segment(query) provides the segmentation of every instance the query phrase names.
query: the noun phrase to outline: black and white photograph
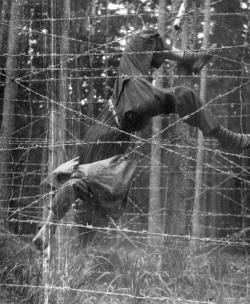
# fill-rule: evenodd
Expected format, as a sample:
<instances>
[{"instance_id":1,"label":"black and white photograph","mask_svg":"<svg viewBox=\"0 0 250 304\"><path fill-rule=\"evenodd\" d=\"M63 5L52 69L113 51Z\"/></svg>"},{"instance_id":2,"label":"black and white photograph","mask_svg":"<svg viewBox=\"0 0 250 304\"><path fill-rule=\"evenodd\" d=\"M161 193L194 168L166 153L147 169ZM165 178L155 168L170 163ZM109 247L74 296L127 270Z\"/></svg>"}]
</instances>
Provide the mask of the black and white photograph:
<instances>
[{"instance_id":1,"label":"black and white photograph","mask_svg":"<svg viewBox=\"0 0 250 304\"><path fill-rule=\"evenodd\" d=\"M249 0L0 0L0 304L250 304L250 122L250 4Z\"/></svg>"}]
</instances>

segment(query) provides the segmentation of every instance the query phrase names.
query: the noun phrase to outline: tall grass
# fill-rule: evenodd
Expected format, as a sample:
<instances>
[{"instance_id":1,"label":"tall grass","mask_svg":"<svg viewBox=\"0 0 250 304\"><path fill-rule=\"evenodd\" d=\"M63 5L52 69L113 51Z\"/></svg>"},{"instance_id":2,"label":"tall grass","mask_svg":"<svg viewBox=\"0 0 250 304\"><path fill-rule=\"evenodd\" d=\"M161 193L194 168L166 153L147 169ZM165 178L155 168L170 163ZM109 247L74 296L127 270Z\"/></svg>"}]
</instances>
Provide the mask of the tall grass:
<instances>
[{"instance_id":1,"label":"tall grass","mask_svg":"<svg viewBox=\"0 0 250 304\"><path fill-rule=\"evenodd\" d=\"M193 257L189 256L188 246L176 243L166 244L161 253L162 257L162 268L155 267L160 252L146 246L138 248L114 242L115 245L91 246L69 254L59 270L58 263L58 256L55 251L50 264L50 283L54 288L50 288L50 304L58 303L63 304L102 304L110 303L114 304L141 303L187 303L191 300L215 303L228 303L232 304L249 303L250 289L248 285L250 281L250 269L249 258L247 254L232 254L216 250L210 255L204 254ZM15 303L44 303L44 287L42 264L42 255L37 253L31 246L25 243L11 240L4 243L0 251L1 262L0 267L0 304ZM37 289L33 286L42 286Z\"/></svg>"}]
</instances>

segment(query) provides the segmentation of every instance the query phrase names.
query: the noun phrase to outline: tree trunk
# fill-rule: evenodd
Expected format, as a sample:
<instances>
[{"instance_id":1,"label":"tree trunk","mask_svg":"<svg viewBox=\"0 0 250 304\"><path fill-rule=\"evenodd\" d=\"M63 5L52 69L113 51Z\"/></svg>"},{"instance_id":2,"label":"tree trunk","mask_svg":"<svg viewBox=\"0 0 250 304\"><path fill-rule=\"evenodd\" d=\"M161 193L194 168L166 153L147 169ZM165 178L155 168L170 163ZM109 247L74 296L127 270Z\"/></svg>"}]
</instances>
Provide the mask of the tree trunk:
<instances>
[{"instance_id":1,"label":"tree trunk","mask_svg":"<svg viewBox=\"0 0 250 304\"><path fill-rule=\"evenodd\" d=\"M187 179L189 178L187 170L188 169L186 156L189 152L181 146L187 146L186 140L188 132L188 126L182 122L176 124L176 115L171 115L169 119L169 124L175 123L173 127L169 128L167 135L168 141L178 145L170 146L171 151L165 153L166 163L168 164L167 181L165 188L165 205L167 212L165 229L168 234L182 235L185 233L186 219L186 207L187 193L186 189ZM173 41L173 46L182 49L187 49L189 38L189 18L185 17L180 39ZM173 2L172 6L172 10L175 15L183 1L179 1L177 2ZM177 81L175 79L173 74L170 80L171 87L177 85ZM189 5L189 1L185 0L184 4L187 12ZM188 81L182 75L181 80L181 84ZM173 32L173 37L176 35Z\"/></svg>"},{"instance_id":2,"label":"tree trunk","mask_svg":"<svg viewBox=\"0 0 250 304\"><path fill-rule=\"evenodd\" d=\"M19 33L21 18L21 14L23 2L22 0L13 0L11 6L11 14L9 27L8 50L8 56L6 64L6 76L4 94L3 113L0 134L1 139L0 148L0 183L1 187L0 198L0 209L1 207L0 219L4 219L6 217L10 198L12 193L12 188L7 184L11 184L12 158L11 148L12 150L11 137L15 127L14 121L14 107L18 89L17 85L13 80L17 78L18 57L13 55L19 54Z\"/></svg>"},{"instance_id":3,"label":"tree trunk","mask_svg":"<svg viewBox=\"0 0 250 304\"><path fill-rule=\"evenodd\" d=\"M50 17L54 19L63 18L62 25L57 22L51 22L51 38L50 42L51 62L51 74L49 86L49 97L51 101L50 108L49 126L48 135L49 150L48 151L48 176L56 168L66 160L65 140L66 124L66 117L65 112L68 92L67 83L67 53L69 53L69 45L68 34L69 36L70 9L69 0L63 0L63 5L60 0L51 0L50 5ZM62 226L58 226L52 243L48 247L48 254L44 254L43 265L44 281L46 286L53 284L53 280L55 279L60 282L62 275L63 277L65 262L65 257L68 253L67 249L62 250L61 246L68 241L68 230ZM45 193L46 197L43 208L43 217L45 222L48 215L48 211L53 199L53 189L44 189L45 191L49 191L49 193ZM60 290L54 292L46 288L44 290L44 302L49 304L51 297L56 297L59 302L62 298L62 294ZM60 61L53 55L58 53L63 54L60 58ZM63 36L59 43L54 35L59 35ZM60 71L58 72L52 67L60 65ZM66 217L65 221L67 224L68 220ZM60 79L59 84L56 79ZM70 221L72 222L72 217L70 217Z\"/></svg>"},{"instance_id":4,"label":"tree trunk","mask_svg":"<svg viewBox=\"0 0 250 304\"><path fill-rule=\"evenodd\" d=\"M65 141L66 125L66 110L68 98L67 62L68 58L67 54L69 54L69 44L70 18L70 5L69 0L63 0L63 9L61 14L63 19L62 24L62 34L63 38L61 41L61 52L62 56L60 56L60 74L59 93L58 91L59 98L58 119L58 123L55 132L59 134L58 139L58 143L60 143L63 148L60 152L60 155L57 154L56 157L59 157L57 164L65 161L66 148L64 145ZM71 248L68 245L72 236L72 234L76 234L76 228L69 229L67 225L65 226L59 226L56 233L55 237L58 248L58 256L54 258L57 262L55 266L59 268L57 272L60 280L60 275L64 275L68 271L67 266L67 259L70 253ZM70 208L70 210L63 219L61 223L68 224L72 224L74 220L72 213ZM58 291L58 297L60 298L62 296L62 292Z\"/></svg>"},{"instance_id":5,"label":"tree trunk","mask_svg":"<svg viewBox=\"0 0 250 304\"><path fill-rule=\"evenodd\" d=\"M2 54L7 51L6 50L5 48L7 44L6 43L5 36L7 32L8 26L8 13L10 10L11 1L6 0L2 0L0 4L0 53ZM2 66L3 62L1 62L0 67L0 68L4 67ZM5 43L2 42L5 41Z\"/></svg>"},{"instance_id":6,"label":"tree trunk","mask_svg":"<svg viewBox=\"0 0 250 304\"><path fill-rule=\"evenodd\" d=\"M50 131L49 160L49 167L48 171L51 173L58 166L65 161L65 157L66 155L64 143L65 141L65 131L66 127L65 120L65 101L67 101L66 79L65 77L67 72L65 71L66 65L64 62L68 56L60 56L60 65L61 67L59 75L60 75L60 82L58 86L57 82L52 82L51 93L51 99L52 99L50 115ZM57 73L53 70L53 66L59 63L54 59L53 55L59 51L65 50L64 51L68 52L68 40L67 36L62 40L62 44L59 49L56 38L53 37L53 35L57 35L59 31L59 27L52 22L51 34L51 49L52 71L52 79L57 77ZM59 9L60 5L57 0L52 0L51 5L51 16L55 19L58 14L57 9ZM67 24L67 18L63 22L64 31L61 35L67 35L65 32L65 24ZM63 11L64 15L66 13L64 9Z\"/></svg>"},{"instance_id":7,"label":"tree trunk","mask_svg":"<svg viewBox=\"0 0 250 304\"><path fill-rule=\"evenodd\" d=\"M162 233L162 213L161 194L160 190L161 186L161 149L159 145L161 141L161 136L159 133L162 128L162 118L160 116L152 118L152 136L154 139L151 148L150 172L149 199L149 207L148 228L149 234L148 243L153 249L161 248L161 236L157 237L151 235L150 233ZM165 12L167 3L166 0L159 0L159 12L158 22L159 26L158 30L162 37L166 36L165 35L165 25L164 27L166 17ZM156 76L156 86L163 87L162 78L164 67L162 67L158 72Z\"/></svg>"},{"instance_id":8,"label":"tree trunk","mask_svg":"<svg viewBox=\"0 0 250 304\"><path fill-rule=\"evenodd\" d=\"M48 84L49 92L49 97L51 100L49 107L50 114L48 126L48 163L47 174L49 174L56 168L66 160L65 141L66 122L65 113L65 103L67 100L66 75L66 64L65 64L67 56L60 58L60 62L56 61L57 57L53 55L63 51L65 51L67 55L68 43L68 38L63 39L59 48L56 38L53 36L59 34L61 29L57 22L51 22L50 50L51 54L51 76ZM56 19L63 11L58 0L52 0L48 9L52 18ZM43 217L47 219L48 211L48 205L52 198L46 199L47 203L45 203ZM53 67L60 63L61 68L59 74ZM56 78L61 79L59 84L56 82ZM67 25L67 20L62 23ZM61 35L65 35L65 33Z\"/></svg>"},{"instance_id":9,"label":"tree trunk","mask_svg":"<svg viewBox=\"0 0 250 304\"><path fill-rule=\"evenodd\" d=\"M2 51L3 46L2 41L3 41L4 25L5 21L4 23L4 12L5 14L4 7L4 0L3 1L1 0L0 3L0 54L4 53ZM1 65L0 67L1 69Z\"/></svg>"},{"instance_id":10,"label":"tree trunk","mask_svg":"<svg viewBox=\"0 0 250 304\"><path fill-rule=\"evenodd\" d=\"M90 118L94 118L94 97L96 93L94 86L94 71L93 64L94 56L93 58L91 54L90 56L89 63L90 63L91 73L91 77L89 80L90 91L88 95L87 102L86 116L89 118L87 122L90 127L93 123L92 119ZM92 23L89 19L89 24L90 34L93 38L96 33L96 29L95 18L92 18ZM91 16L96 16L96 1L92 0L91 7ZM107 27L105 30L106 40L106 44L108 38L107 31ZM106 6L106 14L108 14L107 8ZM106 52L108 52L108 49L106 45ZM105 86L105 90L106 90L107 84L106 82ZM106 64L107 62L108 61L106 57ZM105 93L105 98L106 96L106 91Z\"/></svg>"},{"instance_id":11,"label":"tree trunk","mask_svg":"<svg viewBox=\"0 0 250 304\"><path fill-rule=\"evenodd\" d=\"M203 136L200 130L198 131L197 146L198 146L196 159L197 159L196 167L195 182L195 191L193 211L192 220L192 236L198 238L204 235L202 228L200 225L200 216L199 214L202 210L202 202L201 198L202 192L203 178L202 169L203 171L204 149L204 141ZM203 45L203 49L208 49L209 39L210 17L210 0L205 0L205 7L204 24L204 28L203 32L204 34ZM205 67L201 72L200 89L200 96L203 101L206 97L207 75L207 71ZM193 238L190 244L190 248L191 252L195 252L198 248L198 243Z\"/></svg>"}]
</instances>

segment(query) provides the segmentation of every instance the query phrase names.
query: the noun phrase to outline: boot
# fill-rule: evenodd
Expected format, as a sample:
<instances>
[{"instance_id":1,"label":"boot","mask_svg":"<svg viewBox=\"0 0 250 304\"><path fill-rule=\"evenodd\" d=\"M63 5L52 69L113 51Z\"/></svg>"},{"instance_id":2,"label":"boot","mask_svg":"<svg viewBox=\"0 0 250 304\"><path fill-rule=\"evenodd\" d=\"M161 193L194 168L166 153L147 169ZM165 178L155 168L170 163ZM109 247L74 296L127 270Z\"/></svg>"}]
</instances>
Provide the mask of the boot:
<instances>
[{"instance_id":1,"label":"boot","mask_svg":"<svg viewBox=\"0 0 250 304\"><path fill-rule=\"evenodd\" d=\"M179 73L185 75L190 75L193 73L198 74L201 70L211 59L214 53L214 50L216 46L214 43L209 49L208 51L204 50L198 52L186 51L180 51L176 49L175 48L174 53L178 53L179 59L177 65L178 74Z\"/></svg>"},{"instance_id":2,"label":"boot","mask_svg":"<svg viewBox=\"0 0 250 304\"><path fill-rule=\"evenodd\" d=\"M38 233L32 241L38 250L42 250L46 249L50 241L56 230L56 224L54 223L58 222L58 218L57 217L51 209L45 223Z\"/></svg>"},{"instance_id":3,"label":"boot","mask_svg":"<svg viewBox=\"0 0 250 304\"><path fill-rule=\"evenodd\" d=\"M185 75L189 75L193 73L198 74L205 65L211 60L212 56L212 54L207 52L207 51L194 52L190 51L184 51L182 60L178 61L177 68L178 72Z\"/></svg>"}]
</instances>

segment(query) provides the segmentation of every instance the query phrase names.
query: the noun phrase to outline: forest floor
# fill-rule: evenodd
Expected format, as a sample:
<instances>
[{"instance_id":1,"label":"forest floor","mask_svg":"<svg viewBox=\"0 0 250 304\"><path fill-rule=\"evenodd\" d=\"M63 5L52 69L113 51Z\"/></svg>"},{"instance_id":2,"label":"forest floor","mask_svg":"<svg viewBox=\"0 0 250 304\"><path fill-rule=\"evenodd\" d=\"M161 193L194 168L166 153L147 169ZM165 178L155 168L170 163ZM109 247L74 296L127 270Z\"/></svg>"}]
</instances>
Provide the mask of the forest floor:
<instances>
[{"instance_id":1,"label":"forest floor","mask_svg":"<svg viewBox=\"0 0 250 304\"><path fill-rule=\"evenodd\" d=\"M107 244L93 244L84 250L71 252L65 259L65 250L58 251L51 258L54 262L48 263L46 268L43 254L36 251L32 245L15 237L1 238L0 255L0 304L25 303L45 303L45 297L47 293L50 304L58 303L77 304L93 304L162 303L187 303L250 304L250 255L244 250L239 251L232 248L210 247L209 251L195 256L190 256L188 245L175 242L166 244L161 252L153 250L147 246L141 246L122 243L116 240ZM46 279L49 288L44 288Z\"/></svg>"}]
</instances>

